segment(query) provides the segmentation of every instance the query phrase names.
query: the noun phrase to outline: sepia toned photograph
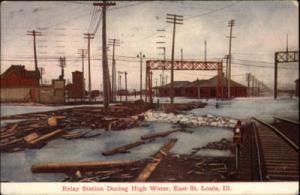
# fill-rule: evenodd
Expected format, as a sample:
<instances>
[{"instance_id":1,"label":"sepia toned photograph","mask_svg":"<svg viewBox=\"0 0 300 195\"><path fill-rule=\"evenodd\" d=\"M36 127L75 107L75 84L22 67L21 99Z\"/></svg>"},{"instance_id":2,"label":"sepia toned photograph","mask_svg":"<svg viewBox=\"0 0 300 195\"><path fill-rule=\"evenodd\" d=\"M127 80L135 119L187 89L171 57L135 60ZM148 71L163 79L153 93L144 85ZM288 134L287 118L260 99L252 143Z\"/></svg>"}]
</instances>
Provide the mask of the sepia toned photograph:
<instances>
[{"instance_id":1,"label":"sepia toned photograph","mask_svg":"<svg viewBox=\"0 0 300 195\"><path fill-rule=\"evenodd\" d=\"M236 1L102 1L1 1L1 125L0 138L1 170L1 194L140 194L285 194L299 194L299 2L294 0Z\"/></svg>"}]
</instances>

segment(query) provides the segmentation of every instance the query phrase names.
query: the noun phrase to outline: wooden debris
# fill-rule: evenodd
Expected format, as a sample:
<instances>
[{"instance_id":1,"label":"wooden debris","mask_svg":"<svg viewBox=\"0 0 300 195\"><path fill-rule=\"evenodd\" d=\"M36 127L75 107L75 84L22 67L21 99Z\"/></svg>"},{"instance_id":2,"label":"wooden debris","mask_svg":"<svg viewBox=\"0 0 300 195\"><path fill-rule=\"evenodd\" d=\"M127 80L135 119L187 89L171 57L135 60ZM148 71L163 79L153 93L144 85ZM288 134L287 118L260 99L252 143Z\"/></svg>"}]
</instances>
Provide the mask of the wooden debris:
<instances>
[{"instance_id":1,"label":"wooden debris","mask_svg":"<svg viewBox=\"0 0 300 195\"><path fill-rule=\"evenodd\" d=\"M46 141L55 136L56 136L61 133L65 131L63 129L59 129L57 130L56 130L47 134L41 136L33 140L32 140L29 142L28 143L32 145L37 144L40 142L42 142Z\"/></svg>"},{"instance_id":2,"label":"wooden debris","mask_svg":"<svg viewBox=\"0 0 300 195\"><path fill-rule=\"evenodd\" d=\"M166 155L170 150L173 147L177 141L177 139L172 139L167 143L154 155L153 159L155 159L154 163L153 161L151 161L149 162L138 176L136 180L136 181L140 182L144 182L148 179L155 169L159 164L165 155L163 155L161 151L163 151Z\"/></svg>"},{"instance_id":3,"label":"wooden debris","mask_svg":"<svg viewBox=\"0 0 300 195\"><path fill-rule=\"evenodd\" d=\"M35 132L33 133L32 133L24 137L23 139L28 143L32 142L33 140L38 138L39 137L41 136Z\"/></svg>"},{"instance_id":4,"label":"wooden debris","mask_svg":"<svg viewBox=\"0 0 300 195\"><path fill-rule=\"evenodd\" d=\"M163 137L167 136L172 133L181 131L183 130L180 130L176 129L178 130L173 130L161 132L148 134L141 136L141 138L142 140L151 139L158 137Z\"/></svg>"},{"instance_id":5,"label":"wooden debris","mask_svg":"<svg viewBox=\"0 0 300 195\"><path fill-rule=\"evenodd\" d=\"M124 167L128 166L133 165L139 161L127 160L120 160L118 161L99 161L89 162L69 163L53 163L39 164L33 165L30 170L34 173L43 173L52 172L50 173L59 172L67 172L81 170L88 170L105 168L120 167Z\"/></svg>"},{"instance_id":6,"label":"wooden debris","mask_svg":"<svg viewBox=\"0 0 300 195\"><path fill-rule=\"evenodd\" d=\"M120 153L127 151L127 150L132 148L146 143L146 141L136 141L136 142L128 144L114 148L104 152L101 153L105 156L106 156L115 154Z\"/></svg>"}]
</instances>

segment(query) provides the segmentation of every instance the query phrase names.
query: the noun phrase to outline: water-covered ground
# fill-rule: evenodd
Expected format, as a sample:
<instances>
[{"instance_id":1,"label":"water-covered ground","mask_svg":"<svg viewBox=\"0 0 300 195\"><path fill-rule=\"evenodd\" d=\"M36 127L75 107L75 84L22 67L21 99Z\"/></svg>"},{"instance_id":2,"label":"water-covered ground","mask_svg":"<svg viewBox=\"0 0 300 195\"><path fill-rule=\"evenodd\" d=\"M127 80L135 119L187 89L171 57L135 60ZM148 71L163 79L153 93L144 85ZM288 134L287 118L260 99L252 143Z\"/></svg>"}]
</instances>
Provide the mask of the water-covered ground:
<instances>
[{"instance_id":1,"label":"water-covered ground","mask_svg":"<svg viewBox=\"0 0 300 195\"><path fill-rule=\"evenodd\" d=\"M194 128L192 134L179 132L169 135L168 137L157 139L153 142L139 146L130 150L130 153L120 154L105 157L101 153L108 149L139 140L141 135L155 132L171 130L173 124L161 123L155 123L151 122L149 127L140 127L122 131L111 131L97 130L103 135L87 139L65 140L61 138L51 141L44 147L39 150L26 150L21 152L11 153L1 153L1 180L6 181L21 182L28 181L32 182L37 181L59 181L64 178L65 174L32 174L30 169L33 164L38 163L61 162L79 162L103 160L109 160L134 159L134 160L147 158L154 153L170 138L179 138L171 152L181 154L190 154L193 148L202 147L206 145L210 142L218 141L223 138L231 140L233 135L232 130L230 129L207 127ZM228 101L202 100L208 103L207 107L190 111L187 113L193 113L200 116L208 114L223 116L239 119L249 118L253 116L266 120L272 120L272 116L286 117L295 118L299 117L299 99L282 98L278 100L274 100L271 98L240 98ZM1 116L13 115L23 113L47 111L71 107L73 106L56 107L42 106L33 106L27 107L23 106L1 105ZM203 149L198 152L197 155L210 156L231 156L230 151L224 151ZM181 102L197 101L193 99L176 98L175 102ZM169 98L161 98L161 102L167 102ZM102 105L93 105L97 107Z\"/></svg>"},{"instance_id":2,"label":"water-covered ground","mask_svg":"<svg viewBox=\"0 0 300 195\"><path fill-rule=\"evenodd\" d=\"M81 162L103 160L135 160L149 158L152 154L156 153L163 144L167 142L168 139L175 138L179 139L176 144L172 149L171 152L179 154L190 154L193 148L206 146L210 142L218 141L223 138L231 140L233 135L232 130L222 128L204 127L192 129L195 133L184 133L180 132L174 133L167 137L157 139L153 142L136 147L130 150L130 153L118 154L110 156L103 156L102 152L111 148L139 140L141 135L143 135L154 132L166 131L172 129L172 124L162 123L149 123L149 127L140 127L122 131L111 131L97 130L103 134L96 137L84 139L65 140L61 138L49 142L46 146L39 150L32 150L32 149L14 153L1 153L1 180L15 182L58 181L62 180L65 176L64 174L32 174L30 169L32 165L38 163L61 162ZM198 152L199 155L210 156L227 156L231 155L230 151L208 150L207 149Z\"/></svg>"}]
</instances>

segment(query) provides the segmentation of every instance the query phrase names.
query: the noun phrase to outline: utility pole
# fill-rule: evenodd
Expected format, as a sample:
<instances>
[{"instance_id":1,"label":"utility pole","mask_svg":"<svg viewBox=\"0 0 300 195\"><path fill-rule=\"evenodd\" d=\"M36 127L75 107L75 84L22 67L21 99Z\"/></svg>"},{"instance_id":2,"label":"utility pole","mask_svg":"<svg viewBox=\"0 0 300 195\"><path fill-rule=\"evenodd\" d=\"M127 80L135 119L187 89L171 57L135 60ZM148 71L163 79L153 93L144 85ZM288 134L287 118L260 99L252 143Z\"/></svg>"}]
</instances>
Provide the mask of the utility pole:
<instances>
[{"instance_id":1,"label":"utility pole","mask_svg":"<svg viewBox=\"0 0 300 195\"><path fill-rule=\"evenodd\" d=\"M125 70L125 87L126 99L126 103L128 99L127 83L127 73Z\"/></svg>"},{"instance_id":2,"label":"utility pole","mask_svg":"<svg viewBox=\"0 0 300 195\"><path fill-rule=\"evenodd\" d=\"M204 45L205 43L205 51L204 55L205 59L205 64L207 60L207 56L206 43L207 45L206 41L206 39Z\"/></svg>"},{"instance_id":3,"label":"utility pole","mask_svg":"<svg viewBox=\"0 0 300 195\"><path fill-rule=\"evenodd\" d=\"M140 98L142 101L142 59L146 57L145 56L144 53L143 55L141 51L137 56L137 58L140 58Z\"/></svg>"},{"instance_id":4,"label":"utility pole","mask_svg":"<svg viewBox=\"0 0 300 195\"><path fill-rule=\"evenodd\" d=\"M228 73L229 66L228 63L229 55L225 55L226 63L225 71L226 77L226 87L227 91L226 89L227 93L226 91L226 97L229 98L228 93L228 85L229 81L228 76L229 78Z\"/></svg>"},{"instance_id":5,"label":"utility pole","mask_svg":"<svg viewBox=\"0 0 300 195\"><path fill-rule=\"evenodd\" d=\"M232 60L231 52L231 48L232 38L236 38L232 36L232 29L234 25L235 21L233 19L228 22L228 26L230 27L230 33L229 37L227 35L227 38L229 38L229 53L228 66L228 81L229 79L228 84L228 98L231 98L230 90L231 86L230 87L231 75L231 58Z\"/></svg>"},{"instance_id":6,"label":"utility pole","mask_svg":"<svg viewBox=\"0 0 300 195\"><path fill-rule=\"evenodd\" d=\"M113 38L115 39L109 39L109 45L112 46L113 46L113 50L112 63L112 100L115 101L116 101L116 69L115 52L115 46L120 46L120 41L121 40Z\"/></svg>"},{"instance_id":7,"label":"utility pole","mask_svg":"<svg viewBox=\"0 0 300 195\"><path fill-rule=\"evenodd\" d=\"M167 15L166 19L167 21L165 22L173 24L173 33L172 46L171 63L171 81L170 100L172 106L174 103L174 60L175 38L176 24L183 24L183 17L182 15L168 14Z\"/></svg>"},{"instance_id":8,"label":"utility pole","mask_svg":"<svg viewBox=\"0 0 300 195\"><path fill-rule=\"evenodd\" d=\"M127 102L127 95L128 97L127 88L127 74L129 74L125 71L121 72L122 71L118 71L118 73L120 76L120 84L121 82L121 74L124 74L125 75L124 79L125 77L125 99L126 97L125 101ZM121 87L121 84L120 85Z\"/></svg>"},{"instance_id":9,"label":"utility pole","mask_svg":"<svg viewBox=\"0 0 300 195\"><path fill-rule=\"evenodd\" d=\"M288 33L286 36L286 52L288 55Z\"/></svg>"},{"instance_id":10,"label":"utility pole","mask_svg":"<svg viewBox=\"0 0 300 195\"><path fill-rule=\"evenodd\" d=\"M122 80L122 76L118 71L119 75L119 86L118 84L119 88L119 92L120 102L122 101L122 92L121 94L122 87L122 83L121 78Z\"/></svg>"},{"instance_id":11,"label":"utility pole","mask_svg":"<svg viewBox=\"0 0 300 195\"><path fill-rule=\"evenodd\" d=\"M27 35L33 36L33 43L34 53L34 57L35 71L39 72L37 71L39 71L38 66L37 56L36 45L36 36L40 36L42 35L41 32L40 32L33 30L31 31L27 31Z\"/></svg>"},{"instance_id":12,"label":"utility pole","mask_svg":"<svg viewBox=\"0 0 300 195\"><path fill-rule=\"evenodd\" d=\"M107 57L106 30L106 7L109 6L114 6L115 4L115 2L107 2L104 0L101 2L103 3L93 3L94 6L101 6L102 8L102 60L103 76L103 80L104 106L104 112L108 112L109 110L109 103L110 99L109 94L109 88L110 83L109 80L109 76L108 61Z\"/></svg>"},{"instance_id":13,"label":"utility pole","mask_svg":"<svg viewBox=\"0 0 300 195\"><path fill-rule=\"evenodd\" d=\"M59 57L59 63L60 61L59 67L61 67L61 75L59 77L60 80L63 80L64 78L64 69L66 65L65 61L65 57Z\"/></svg>"},{"instance_id":14,"label":"utility pole","mask_svg":"<svg viewBox=\"0 0 300 195\"><path fill-rule=\"evenodd\" d=\"M250 96L250 86L251 74L250 73L246 73L247 87L248 96Z\"/></svg>"},{"instance_id":15,"label":"utility pole","mask_svg":"<svg viewBox=\"0 0 300 195\"><path fill-rule=\"evenodd\" d=\"M163 55L164 63L165 66L166 56L166 48L165 46L160 46L156 48L158 49L162 49L163 51L163 53L161 54L160 52L160 56L161 55ZM157 42L155 43L159 44L163 44L164 45L165 43L165 41L164 40L166 36L164 35L159 35L158 38L164 39ZM157 32L164 32L165 34L165 29L158 29ZM161 75L162 73L162 78L164 78L164 72L165 68L163 67L162 71ZM161 85L164 85L164 81L163 79Z\"/></svg>"},{"instance_id":16,"label":"utility pole","mask_svg":"<svg viewBox=\"0 0 300 195\"><path fill-rule=\"evenodd\" d=\"M40 75L40 79L41 79L40 83L42 86L43 82L42 76L44 73L44 68L43 67L39 67Z\"/></svg>"},{"instance_id":17,"label":"utility pole","mask_svg":"<svg viewBox=\"0 0 300 195\"><path fill-rule=\"evenodd\" d=\"M183 63L183 49L181 47L181 66Z\"/></svg>"},{"instance_id":18,"label":"utility pole","mask_svg":"<svg viewBox=\"0 0 300 195\"><path fill-rule=\"evenodd\" d=\"M163 79L162 74L159 74L160 80L160 86L162 86L162 84L164 77Z\"/></svg>"},{"instance_id":19,"label":"utility pole","mask_svg":"<svg viewBox=\"0 0 300 195\"><path fill-rule=\"evenodd\" d=\"M90 33L84 33L85 37L83 38L88 39L88 78L89 84L88 82L89 98L89 102L91 102L91 75L90 60L90 39L94 39L94 34Z\"/></svg>"},{"instance_id":20,"label":"utility pole","mask_svg":"<svg viewBox=\"0 0 300 195\"><path fill-rule=\"evenodd\" d=\"M166 85L168 81L168 75L166 75L165 78L166 78L165 83Z\"/></svg>"},{"instance_id":21,"label":"utility pole","mask_svg":"<svg viewBox=\"0 0 300 195\"><path fill-rule=\"evenodd\" d=\"M251 78L252 76L252 96L255 96L255 85L254 87L255 82L255 78L252 74Z\"/></svg>"},{"instance_id":22,"label":"utility pole","mask_svg":"<svg viewBox=\"0 0 300 195\"><path fill-rule=\"evenodd\" d=\"M84 60L86 49L78 49L79 53L80 55L81 53L82 63L82 100L84 100L85 94L85 85L84 70Z\"/></svg>"}]
</instances>

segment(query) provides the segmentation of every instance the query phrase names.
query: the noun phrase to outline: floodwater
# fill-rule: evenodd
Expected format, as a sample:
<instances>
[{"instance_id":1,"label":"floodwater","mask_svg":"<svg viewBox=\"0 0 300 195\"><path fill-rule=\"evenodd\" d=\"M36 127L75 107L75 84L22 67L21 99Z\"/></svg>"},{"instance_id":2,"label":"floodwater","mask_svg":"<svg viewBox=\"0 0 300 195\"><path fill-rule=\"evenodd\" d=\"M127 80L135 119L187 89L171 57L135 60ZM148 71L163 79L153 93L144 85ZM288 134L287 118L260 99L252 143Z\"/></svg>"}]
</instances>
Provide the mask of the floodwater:
<instances>
[{"instance_id":1,"label":"floodwater","mask_svg":"<svg viewBox=\"0 0 300 195\"><path fill-rule=\"evenodd\" d=\"M149 127L140 127L122 131L112 131L96 130L102 133L100 136L95 137L69 140L65 140L61 138L51 141L44 147L40 149L32 150L32 149L14 153L1 153L1 181L20 182L54 182L60 181L66 176L63 174L31 174L31 165L38 163L46 163L55 162L59 163L68 162L84 162L91 161L114 160L136 160L148 158L157 152L162 145L172 138L177 138L178 140L171 152L178 154L190 154L193 147L202 147L206 145L210 142L218 141L223 138L230 140L232 139L233 134L230 129L207 127L188 129L195 131L191 135L190 133L176 132L164 138L158 138L154 141L131 149L129 153L118 154L110 156L103 156L102 152L111 148L136 141L140 139L140 136L150 133L164 131L172 129L172 124L162 123L148 123ZM206 149L205 151L199 153L199 155L210 156L231 156L230 151L218 151L212 150L210 151Z\"/></svg>"},{"instance_id":2,"label":"floodwater","mask_svg":"<svg viewBox=\"0 0 300 195\"><path fill-rule=\"evenodd\" d=\"M190 154L193 148L202 147L211 142L220 141L223 137L231 141L233 134L231 129L208 127L193 128L194 133L190 134L181 132L174 133L164 138L160 138L150 143L136 147L130 150L130 153L124 153L106 157L102 155L102 152L111 148L139 140L142 135L155 132L166 131L172 129L173 124L163 123L156 123L150 122L148 127L140 127L122 131L105 131L102 129L96 130L103 134L96 137L71 140L65 140L61 138L50 141L44 148L37 150L29 150L13 153L1 153L1 181L22 182L43 182L60 181L66 176L63 174L32 174L30 169L32 165L37 163L64 162L82 162L102 160L135 160L148 158L153 154L157 152L159 148L171 138L178 138L177 144L170 151L177 154ZM299 99L293 99L283 98L276 100L270 98L240 98L233 100L225 101L207 100L208 105L204 108L191 110L187 112L200 116L208 114L219 116L225 116L238 119L245 119L253 116L268 121L272 120L272 116L283 117L287 117L299 119ZM16 114L20 112L24 113L49 109L53 110L59 108L55 107L48 108L42 107L37 108L23 107L9 106L1 107L1 116ZM210 150L206 149L198 151L197 155L210 156L228 156L232 155L230 151ZM186 99L180 99L181 102L187 102L192 100ZM218 108L215 107L218 103Z\"/></svg>"}]
</instances>

